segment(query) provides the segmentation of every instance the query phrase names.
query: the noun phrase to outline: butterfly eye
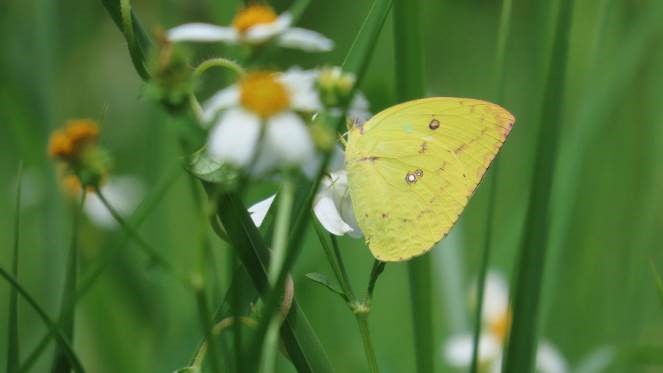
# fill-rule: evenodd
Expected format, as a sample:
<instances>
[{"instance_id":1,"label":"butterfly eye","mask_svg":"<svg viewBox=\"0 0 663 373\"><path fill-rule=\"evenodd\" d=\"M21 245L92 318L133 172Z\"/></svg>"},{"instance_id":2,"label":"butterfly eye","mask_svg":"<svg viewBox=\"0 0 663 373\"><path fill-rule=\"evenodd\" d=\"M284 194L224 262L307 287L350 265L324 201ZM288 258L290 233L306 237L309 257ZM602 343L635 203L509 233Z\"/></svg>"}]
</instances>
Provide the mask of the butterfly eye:
<instances>
[{"instance_id":1,"label":"butterfly eye","mask_svg":"<svg viewBox=\"0 0 663 373\"><path fill-rule=\"evenodd\" d=\"M429 123L429 129L434 130L438 129L440 127L440 123L439 120L435 119L432 119Z\"/></svg>"}]
</instances>

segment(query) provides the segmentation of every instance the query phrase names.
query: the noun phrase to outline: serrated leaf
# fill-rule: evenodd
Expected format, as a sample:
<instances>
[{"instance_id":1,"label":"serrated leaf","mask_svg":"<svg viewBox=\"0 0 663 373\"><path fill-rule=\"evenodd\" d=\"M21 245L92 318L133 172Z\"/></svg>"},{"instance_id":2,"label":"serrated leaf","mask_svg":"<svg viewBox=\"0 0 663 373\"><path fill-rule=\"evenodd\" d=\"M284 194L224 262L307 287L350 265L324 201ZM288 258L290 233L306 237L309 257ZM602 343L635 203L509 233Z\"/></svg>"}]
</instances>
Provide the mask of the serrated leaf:
<instances>
[{"instance_id":1,"label":"serrated leaf","mask_svg":"<svg viewBox=\"0 0 663 373\"><path fill-rule=\"evenodd\" d=\"M205 147L192 155L187 163L187 170L192 174L202 180L208 182L219 184L224 191L231 191L236 189L239 183L239 170L231 165L221 163L209 156Z\"/></svg>"},{"instance_id":2,"label":"serrated leaf","mask_svg":"<svg viewBox=\"0 0 663 373\"><path fill-rule=\"evenodd\" d=\"M306 277L314 282L319 284L325 287L331 291L339 295L347 301L347 298L343 291L330 281L326 275L316 272L306 274Z\"/></svg>"}]
</instances>

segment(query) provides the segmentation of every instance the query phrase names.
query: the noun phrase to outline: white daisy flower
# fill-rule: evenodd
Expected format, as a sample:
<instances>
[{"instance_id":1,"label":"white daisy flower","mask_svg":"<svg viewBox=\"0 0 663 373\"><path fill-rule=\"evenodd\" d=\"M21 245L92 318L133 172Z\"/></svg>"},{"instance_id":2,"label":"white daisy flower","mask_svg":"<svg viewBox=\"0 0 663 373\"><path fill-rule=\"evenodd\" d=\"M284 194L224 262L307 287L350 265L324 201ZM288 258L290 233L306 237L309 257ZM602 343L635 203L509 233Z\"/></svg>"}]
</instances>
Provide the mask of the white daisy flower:
<instances>
[{"instance_id":1,"label":"white daisy flower","mask_svg":"<svg viewBox=\"0 0 663 373\"><path fill-rule=\"evenodd\" d=\"M115 176L110 178L101 187L101 192L115 210L122 216L127 216L131 214L140 202L144 193L143 185L136 178L128 176ZM110 229L118 228L118 223L95 192L88 192L85 200L84 211L91 222L101 228Z\"/></svg>"},{"instance_id":2,"label":"white daisy flower","mask_svg":"<svg viewBox=\"0 0 663 373\"><path fill-rule=\"evenodd\" d=\"M488 272L484 289L484 302L482 310L482 317L483 329L478 348L478 361L481 372L491 372L499 373L501 369L504 344L511 322L511 313L508 302L508 287L507 282L501 274L496 272ZM458 368L468 368L471 364L473 345L473 335L468 333L450 337L445 344L443 355L450 366ZM553 345L546 341L540 341L536 356L536 372L543 373L564 373L568 372L566 361L561 354Z\"/></svg>"},{"instance_id":3,"label":"white daisy flower","mask_svg":"<svg viewBox=\"0 0 663 373\"><path fill-rule=\"evenodd\" d=\"M298 70L282 73L256 72L245 75L239 82L215 94L203 107L203 120L210 121L218 116L208 138L208 150L211 157L222 163L228 163L245 169L252 165L251 173L255 175L264 173L283 165L292 166L302 166L315 156L314 144L305 121L297 114L298 112L311 113L321 108L313 82L305 71Z\"/></svg>"},{"instance_id":4,"label":"white daisy flower","mask_svg":"<svg viewBox=\"0 0 663 373\"><path fill-rule=\"evenodd\" d=\"M187 41L202 42L223 42L229 44L247 44L251 45L262 44L274 38L279 46L298 49L311 52L324 52L332 50L334 46L333 41L316 32L301 28L291 27L293 20L291 15L286 12L278 16L271 7L263 4L252 4L239 11L234 18L231 25L226 27L202 23L191 23L178 26L169 30L167 34L169 40L175 42Z\"/></svg>"},{"instance_id":5,"label":"white daisy flower","mask_svg":"<svg viewBox=\"0 0 663 373\"><path fill-rule=\"evenodd\" d=\"M357 223L352 206L348 188L347 173L342 167L343 161L343 153L338 147L331 160L330 169L335 170L321 180L320 188L315 197L313 209L315 215L323 227L331 233L338 236L347 235L354 238L358 238L362 237L362 233ZM253 205L248 209L253 221L256 226L260 226L266 215L274 199L274 195Z\"/></svg>"}]
</instances>

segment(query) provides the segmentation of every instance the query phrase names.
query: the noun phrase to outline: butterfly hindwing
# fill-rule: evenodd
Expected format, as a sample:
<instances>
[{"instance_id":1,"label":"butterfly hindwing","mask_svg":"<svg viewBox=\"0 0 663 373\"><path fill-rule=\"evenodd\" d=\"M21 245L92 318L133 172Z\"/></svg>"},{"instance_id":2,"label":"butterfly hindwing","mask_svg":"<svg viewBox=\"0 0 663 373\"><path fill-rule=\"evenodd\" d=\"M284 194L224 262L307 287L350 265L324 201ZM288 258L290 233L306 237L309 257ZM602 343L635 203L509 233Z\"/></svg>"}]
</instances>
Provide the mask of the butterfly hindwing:
<instances>
[{"instance_id":1,"label":"butterfly hindwing","mask_svg":"<svg viewBox=\"0 0 663 373\"><path fill-rule=\"evenodd\" d=\"M346 159L352 203L358 223L374 256L382 261L400 261L425 253L451 229L510 130L514 120L512 115L499 106L481 100L450 98L430 98L408 102L386 109L364 124L351 129L346 150Z\"/></svg>"}]
</instances>

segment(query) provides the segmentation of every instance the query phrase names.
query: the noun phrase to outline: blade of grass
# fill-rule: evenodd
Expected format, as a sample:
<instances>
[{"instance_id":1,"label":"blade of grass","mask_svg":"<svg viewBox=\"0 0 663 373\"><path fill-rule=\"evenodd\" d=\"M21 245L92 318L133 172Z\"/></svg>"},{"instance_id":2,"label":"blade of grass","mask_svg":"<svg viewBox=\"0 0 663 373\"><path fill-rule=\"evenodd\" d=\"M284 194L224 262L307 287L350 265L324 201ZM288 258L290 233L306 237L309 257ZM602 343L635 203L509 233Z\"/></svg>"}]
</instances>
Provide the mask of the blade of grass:
<instances>
[{"instance_id":1,"label":"blade of grass","mask_svg":"<svg viewBox=\"0 0 663 373\"><path fill-rule=\"evenodd\" d=\"M61 300L61 307L59 321L64 334L72 345L73 343L75 320L75 306L71 305L76 292L77 274L78 241L80 220L85 201L86 192L82 190L79 204L73 207L73 221L72 234L69 252L69 259L66 271L66 277ZM67 354L59 345L55 352L50 371L54 373L61 372L65 373L71 370Z\"/></svg>"},{"instance_id":2,"label":"blade of grass","mask_svg":"<svg viewBox=\"0 0 663 373\"><path fill-rule=\"evenodd\" d=\"M91 289L93 285L113 260L132 239L126 233L118 242L111 247L106 249L94 268L90 270L82 280L69 307L74 307L81 298ZM131 220L134 227L139 228L152 211L154 211L169 189L177 180L181 172L182 168L178 165L171 169L163 179L158 183L153 192L149 194L139 207ZM52 336L54 336L53 331L49 330L41 339L37 345L22 364L20 370L22 372L29 370L45 350Z\"/></svg>"},{"instance_id":3,"label":"blade of grass","mask_svg":"<svg viewBox=\"0 0 663 373\"><path fill-rule=\"evenodd\" d=\"M219 200L218 216L224 226L239 257L248 272L255 287L264 298L269 291L268 272L268 252L264 242L243 204L236 196L224 194ZM301 372L333 372L333 369L324 350L302 310L298 306L297 302L293 299L290 311L283 323L281 330L281 338L292 362L297 370ZM254 356L247 363L246 371L256 371L258 354L250 354L246 356ZM268 318L269 314L265 313L262 318Z\"/></svg>"},{"instance_id":4,"label":"blade of grass","mask_svg":"<svg viewBox=\"0 0 663 373\"><path fill-rule=\"evenodd\" d=\"M146 66L146 56L151 44L150 40L143 27L131 8L129 0L101 0L102 4L110 15L116 25L124 35L127 42L133 65L137 72L143 80L149 80L149 73Z\"/></svg>"},{"instance_id":5,"label":"blade of grass","mask_svg":"<svg viewBox=\"0 0 663 373\"><path fill-rule=\"evenodd\" d=\"M360 83L382 27L391 8L391 0L375 0L347 56L343 64L343 70L354 75L356 79L353 90L342 104L342 113L337 118L333 126L339 133L345 124L346 113L348 105L357 87ZM293 227L291 231L287 254L282 270L276 282L276 289L283 288L289 271L297 258L301 250L300 244L306 230L307 224L310 220L313 201L331 158L332 151L331 149L325 153L316 177L307 192L303 194L304 201L298 204L299 210ZM256 330L249 352L250 356L259 356L263 338L267 329L267 323L262 319ZM273 315L279 303L278 292L270 292L264 302L264 315L269 316Z\"/></svg>"},{"instance_id":6,"label":"blade of grass","mask_svg":"<svg viewBox=\"0 0 663 373\"><path fill-rule=\"evenodd\" d=\"M473 345L470 372L476 373L478 369L479 341L481 337L483 305L486 276L490 260L490 256L493 233L493 222L496 206L497 197L499 153L493 163L490 178L488 185L489 191L486 215L484 243L479 270L479 275L477 283L477 293L476 308L474 322ZM496 84L495 89L495 102L501 104L503 100L504 85L505 77L504 66L506 49L510 32L510 25L512 2L511 0L503 0L501 8L497 41L497 47L495 65Z\"/></svg>"},{"instance_id":7,"label":"blade of grass","mask_svg":"<svg viewBox=\"0 0 663 373\"><path fill-rule=\"evenodd\" d=\"M401 102L425 96L423 58L421 46L421 37L419 27L421 18L419 13L420 5L420 0L394 0L394 10L393 15L395 36L394 45L396 68L395 72L398 95L397 99ZM435 361L433 351L434 332L432 316L432 262L430 254L412 259L407 263L408 269L410 289L410 298L415 345L415 351L417 372L433 372Z\"/></svg>"},{"instance_id":8,"label":"blade of grass","mask_svg":"<svg viewBox=\"0 0 663 373\"><path fill-rule=\"evenodd\" d=\"M34 299L16 280L13 276L7 272L4 268L0 267L0 275L11 285L12 289L15 289L21 296L37 313L44 323L52 333L54 333L57 343L66 353L72 368L75 372L84 373L85 371L82 366L79 359L67 340L62 330L54 323L43 309Z\"/></svg>"},{"instance_id":9,"label":"blade of grass","mask_svg":"<svg viewBox=\"0 0 663 373\"><path fill-rule=\"evenodd\" d=\"M513 323L509 338L504 367L505 372L528 372L532 371L537 342L538 315L545 264L545 257L549 231L552 176L554 169L560 128L568 48L568 37L571 24L573 4L573 0L561 0L557 16L556 27L541 116L536 158L532 182L532 187L526 219L527 224L521 242L513 302Z\"/></svg>"},{"instance_id":10,"label":"blade of grass","mask_svg":"<svg viewBox=\"0 0 663 373\"><path fill-rule=\"evenodd\" d=\"M18 370L20 359L18 325L18 304L17 300L18 296L16 288L10 289L8 307L8 329L7 372L15 372ZM18 255L19 251L20 223L21 192L23 169L23 163L20 161L18 170L14 222L14 234L13 251L12 274L14 278L18 278L18 266L19 260Z\"/></svg>"}]
</instances>

